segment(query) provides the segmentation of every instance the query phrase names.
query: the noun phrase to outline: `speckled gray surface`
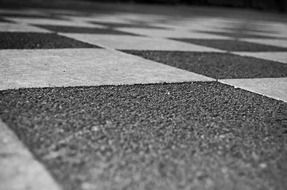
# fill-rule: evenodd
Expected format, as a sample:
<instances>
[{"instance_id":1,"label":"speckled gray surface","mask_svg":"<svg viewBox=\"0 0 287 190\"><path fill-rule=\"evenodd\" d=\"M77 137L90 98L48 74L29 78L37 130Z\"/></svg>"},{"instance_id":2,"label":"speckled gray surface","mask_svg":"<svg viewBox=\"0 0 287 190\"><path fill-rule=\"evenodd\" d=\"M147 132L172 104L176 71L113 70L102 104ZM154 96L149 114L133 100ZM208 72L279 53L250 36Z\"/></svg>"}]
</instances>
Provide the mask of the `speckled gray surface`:
<instances>
[{"instance_id":1,"label":"speckled gray surface","mask_svg":"<svg viewBox=\"0 0 287 190\"><path fill-rule=\"evenodd\" d=\"M269 51L287 51L287 48L274 46L268 45L259 44L242 41L236 40L215 39L202 39L174 38L174 40L177 40L183 42L195 44L208 47L217 48L222 50L231 51L246 51L250 52Z\"/></svg>"},{"instance_id":2,"label":"speckled gray surface","mask_svg":"<svg viewBox=\"0 0 287 190\"><path fill-rule=\"evenodd\" d=\"M20 32L0 32L0 49L45 49L66 48L98 48L97 46L82 42L52 33L38 33L32 32L28 33Z\"/></svg>"},{"instance_id":3,"label":"speckled gray surface","mask_svg":"<svg viewBox=\"0 0 287 190\"><path fill-rule=\"evenodd\" d=\"M108 28L102 28L84 27L70 26L52 25L34 25L51 31L62 33L79 33L96 34L115 35L125 35L138 36L138 35L126 32L118 31L114 29Z\"/></svg>"},{"instance_id":4,"label":"speckled gray surface","mask_svg":"<svg viewBox=\"0 0 287 190\"><path fill-rule=\"evenodd\" d=\"M0 91L0 117L18 136L30 149L39 160L43 163L65 190L108 189L224 189L269 189L283 190L286 186L287 167L286 163L287 153L286 103L215 82L198 82L190 83L147 85L113 86L65 88L42 88Z\"/></svg>"},{"instance_id":5,"label":"speckled gray surface","mask_svg":"<svg viewBox=\"0 0 287 190\"><path fill-rule=\"evenodd\" d=\"M218 35L226 36L234 38L253 38L266 39L274 38L276 37L264 36L264 34L259 34L249 33L242 31L227 32L209 31L200 31L198 32L204 33Z\"/></svg>"},{"instance_id":6,"label":"speckled gray surface","mask_svg":"<svg viewBox=\"0 0 287 190\"><path fill-rule=\"evenodd\" d=\"M197 73L214 78L219 79L242 78L262 78L287 77L287 65L283 63L250 57L240 56L232 54L226 53L202 52L191 52L169 51L144 51L128 50L124 50L124 52L139 56L148 59L158 62L162 63L182 69Z\"/></svg>"}]
</instances>

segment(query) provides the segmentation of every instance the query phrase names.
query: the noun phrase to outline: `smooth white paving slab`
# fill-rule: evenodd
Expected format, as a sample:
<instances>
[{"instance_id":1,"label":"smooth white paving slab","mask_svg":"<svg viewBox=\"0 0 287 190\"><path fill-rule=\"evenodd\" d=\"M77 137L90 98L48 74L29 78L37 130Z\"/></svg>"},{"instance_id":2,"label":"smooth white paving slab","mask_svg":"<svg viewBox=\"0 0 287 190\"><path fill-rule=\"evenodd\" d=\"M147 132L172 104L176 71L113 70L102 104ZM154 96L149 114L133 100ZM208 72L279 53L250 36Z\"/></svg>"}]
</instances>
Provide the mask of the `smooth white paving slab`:
<instances>
[{"instance_id":1,"label":"smooth white paving slab","mask_svg":"<svg viewBox=\"0 0 287 190\"><path fill-rule=\"evenodd\" d=\"M230 79L220 80L220 82L237 87L243 89L256 93L275 99L280 100L287 102L287 78L252 78L250 79Z\"/></svg>"},{"instance_id":2,"label":"smooth white paving slab","mask_svg":"<svg viewBox=\"0 0 287 190\"><path fill-rule=\"evenodd\" d=\"M75 20L87 22L96 21L94 22L111 23L131 23L126 20L118 15L117 16L109 15L93 15L91 16L64 16L62 17L67 19L74 20Z\"/></svg>"},{"instance_id":3,"label":"smooth white paving slab","mask_svg":"<svg viewBox=\"0 0 287 190\"><path fill-rule=\"evenodd\" d=\"M81 41L97 45L108 48L114 49L137 50L154 50L187 51L212 52L221 52L221 50L192 44L188 43L180 42L173 40L156 38L142 37L138 36L120 35L108 35L86 34L68 34L66 33L61 35L75 39Z\"/></svg>"},{"instance_id":4,"label":"smooth white paving slab","mask_svg":"<svg viewBox=\"0 0 287 190\"><path fill-rule=\"evenodd\" d=\"M83 27L95 27L95 25L88 23L80 21L76 22L78 21L64 20L49 19L43 18L18 18L4 17L7 18L7 19L17 23L29 24L40 25L55 25L66 26Z\"/></svg>"},{"instance_id":5,"label":"smooth white paving slab","mask_svg":"<svg viewBox=\"0 0 287 190\"><path fill-rule=\"evenodd\" d=\"M32 26L31 26L24 24L7 23L0 23L0 32L38 32L49 33L50 31L40 28Z\"/></svg>"},{"instance_id":6,"label":"smooth white paving slab","mask_svg":"<svg viewBox=\"0 0 287 190\"><path fill-rule=\"evenodd\" d=\"M58 185L42 165L38 162L24 145L20 141L12 131L0 120L0 183L0 189L3 190L60 190L60 187Z\"/></svg>"},{"instance_id":7,"label":"smooth white paving slab","mask_svg":"<svg viewBox=\"0 0 287 190\"><path fill-rule=\"evenodd\" d=\"M40 87L82 86L103 85L138 84L172 82L197 81L209 81L214 79L197 74L179 69L131 55L111 50L95 49L59 49L55 50L0 50L0 90L19 88Z\"/></svg>"},{"instance_id":8,"label":"smooth white paving slab","mask_svg":"<svg viewBox=\"0 0 287 190\"><path fill-rule=\"evenodd\" d=\"M103 19L99 19L99 16L94 16L96 17L92 16L63 16L61 17L69 20L73 22L80 23L87 23L91 24L92 21L101 23L105 24L103 23L119 23L130 24L130 22L128 22L122 19L117 18L117 17L112 19L108 19L108 21L106 21ZM93 24L91 25L93 25L100 28L105 28L104 25L97 24Z\"/></svg>"},{"instance_id":9,"label":"smooth white paving slab","mask_svg":"<svg viewBox=\"0 0 287 190\"><path fill-rule=\"evenodd\" d=\"M287 52L234 52L232 53L237 54L242 56L246 56L258 58L268 60L275 61L287 64Z\"/></svg>"}]
</instances>

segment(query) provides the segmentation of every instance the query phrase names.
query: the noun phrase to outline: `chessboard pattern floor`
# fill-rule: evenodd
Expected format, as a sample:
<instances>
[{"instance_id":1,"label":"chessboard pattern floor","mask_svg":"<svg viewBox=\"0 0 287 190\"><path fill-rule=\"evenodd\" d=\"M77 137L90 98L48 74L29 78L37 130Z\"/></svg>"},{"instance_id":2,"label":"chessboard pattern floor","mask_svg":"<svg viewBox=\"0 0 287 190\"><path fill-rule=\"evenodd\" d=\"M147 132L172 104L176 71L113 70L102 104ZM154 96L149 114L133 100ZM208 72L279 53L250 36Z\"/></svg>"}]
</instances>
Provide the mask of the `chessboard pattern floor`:
<instances>
[{"instance_id":1,"label":"chessboard pattern floor","mask_svg":"<svg viewBox=\"0 0 287 190\"><path fill-rule=\"evenodd\" d=\"M16 10L0 9L0 119L0 189L88 190L97 189L275 189L285 189L287 185L287 46L287 24L282 22L215 17L207 17L183 16L179 19L171 16L120 12L114 14L94 13L89 14L77 11L55 11L51 9L30 9Z\"/></svg>"}]
</instances>

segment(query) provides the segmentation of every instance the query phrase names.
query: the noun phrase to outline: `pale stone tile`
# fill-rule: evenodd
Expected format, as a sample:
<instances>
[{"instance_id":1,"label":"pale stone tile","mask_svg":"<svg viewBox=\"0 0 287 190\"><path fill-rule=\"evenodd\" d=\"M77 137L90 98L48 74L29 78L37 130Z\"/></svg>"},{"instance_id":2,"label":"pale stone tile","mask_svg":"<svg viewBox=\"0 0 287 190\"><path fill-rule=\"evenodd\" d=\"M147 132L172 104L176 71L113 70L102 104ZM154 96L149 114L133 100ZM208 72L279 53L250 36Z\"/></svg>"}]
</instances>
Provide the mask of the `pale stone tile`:
<instances>
[{"instance_id":1,"label":"pale stone tile","mask_svg":"<svg viewBox=\"0 0 287 190\"><path fill-rule=\"evenodd\" d=\"M0 68L0 90L19 88L36 87L86 86L97 85L143 84L150 83L175 82L194 81L209 81L213 79L197 74L172 67L135 56L112 50L94 49L60 49L56 50L0 50L1 63Z\"/></svg>"},{"instance_id":2,"label":"pale stone tile","mask_svg":"<svg viewBox=\"0 0 287 190\"><path fill-rule=\"evenodd\" d=\"M0 190L40 190L60 190L60 187L58 185L42 165L37 161L35 159L29 151L19 140L11 130L0 120L0 169Z\"/></svg>"},{"instance_id":3,"label":"pale stone tile","mask_svg":"<svg viewBox=\"0 0 287 190\"><path fill-rule=\"evenodd\" d=\"M232 24L236 23L236 20L230 20L214 18L206 18L202 17L204 18L192 18L194 19L187 18L169 22L169 23L166 24L171 26L183 28L195 30L195 31L200 30L214 31L219 30L224 27L230 26L231 22Z\"/></svg>"},{"instance_id":4,"label":"pale stone tile","mask_svg":"<svg viewBox=\"0 0 287 190\"><path fill-rule=\"evenodd\" d=\"M255 79L230 79L220 80L220 82L237 87L243 89L256 93L275 99L281 100L287 102L287 78L257 78Z\"/></svg>"},{"instance_id":5,"label":"pale stone tile","mask_svg":"<svg viewBox=\"0 0 287 190\"><path fill-rule=\"evenodd\" d=\"M39 32L50 33L50 31L40 28L32 26L29 26L25 24L6 23L0 23L0 32Z\"/></svg>"},{"instance_id":6,"label":"pale stone tile","mask_svg":"<svg viewBox=\"0 0 287 190\"><path fill-rule=\"evenodd\" d=\"M246 56L258 58L268 60L275 61L287 64L287 52L254 52L256 53L252 52L234 52L232 53L237 54L242 56Z\"/></svg>"},{"instance_id":7,"label":"pale stone tile","mask_svg":"<svg viewBox=\"0 0 287 190\"><path fill-rule=\"evenodd\" d=\"M108 21L104 20L106 19L100 19L103 17L99 16L68 16L62 16L62 18L70 20L73 22L81 23L87 23L92 24L89 22L93 22L106 23L110 23L108 22L114 23L118 23L123 24L121 23L127 24L131 24L130 22L126 21L123 19L115 18L107 19ZM105 26L101 25L94 24L92 25L101 28L105 28Z\"/></svg>"},{"instance_id":8,"label":"pale stone tile","mask_svg":"<svg viewBox=\"0 0 287 190\"><path fill-rule=\"evenodd\" d=\"M29 24L42 25L57 25L66 26L83 27L95 27L95 25L88 23L80 21L76 22L78 21L60 20L53 19L39 18L16 18L4 17L6 18L17 23Z\"/></svg>"},{"instance_id":9,"label":"pale stone tile","mask_svg":"<svg viewBox=\"0 0 287 190\"><path fill-rule=\"evenodd\" d=\"M172 19L172 17L170 17L163 15L147 14L133 14L131 13L129 14L126 13L124 14L119 15L119 17L127 21L138 22L147 22L151 23L155 22L159 22L163 20Z\"/></svg>"},{"instance_id":10,"label":"pale stone tile","mask_svg":"<svg viewBox=\"0 0 287 190\"><path fill-rule=\"evenodd\" d=\"M173 40L155 38L141 37L137 36L121 35L106 35L88 34L90 35L84 34L60 34L67 37L68 37L85 42L97 45L108 48L114 49L137 50L154 50L187 51L212 52L222 52L219 50L212 48L196 45L188 43L180 42Z\"/></svg>"},{"instance_id":11,"label":"pale stone tile","mask_svg":"<svg viewBox=\"0 0 287 190\"><path fill-rule=\"evenodd\" d=\"M100 22L107 23L105 22L120 23L132 23L126 20L126 19L121 17L118 15L114 16L113 14L113 16L109 15L95 15L93 16L85 16L87 17L83 16L82 17L80 16L74 16L64 17L62 18L67 18L73 20L78 20L88 22L93 22L91 21Z\"/></svg>"},{"instance_id":12,"label":"pale stone tile","mask_svg":"<svg viewBox=\"0 0 287 190\"><path fill-rule=\"evenodd\" d=\"M119 28L116 30L142 35L153 37L170 38L191 38L210 39L230 39L230 38L222 36L209 34L197 32L190 31L186 29L152 29L132 28Z\"/></svg>"}]
</instances>

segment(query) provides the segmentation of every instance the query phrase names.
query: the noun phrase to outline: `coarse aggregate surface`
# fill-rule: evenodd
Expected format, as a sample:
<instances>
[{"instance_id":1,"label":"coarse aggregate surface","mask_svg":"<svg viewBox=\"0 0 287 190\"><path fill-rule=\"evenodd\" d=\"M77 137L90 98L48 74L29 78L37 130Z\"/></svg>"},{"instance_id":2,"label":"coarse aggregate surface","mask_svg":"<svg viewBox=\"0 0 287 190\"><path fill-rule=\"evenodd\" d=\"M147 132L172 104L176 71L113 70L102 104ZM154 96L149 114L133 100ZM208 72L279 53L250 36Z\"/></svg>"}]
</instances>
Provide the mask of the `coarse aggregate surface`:
<instances>
[{"instance_id":1,"label":"coarse aggregate surface","mask_svg":"<svg viewBox=\"0 0 287 190\"><path fill-rule=\"evenodd\" d=\"M29 32L31 33L17 32L0 32L0 49L44 49L65 48L99 48L98 46L86 43L55 34L56 33L37 33Z\"/></svg>"},{"instance_id":2,"label":"coarse aggregate surface","mask_svg":"<svg viewBox=\"0 0 287 190\"><path fill-rule=\"evenodd\" d=\"M287 104L282 102L216 82L197 82L192 83L135 85L64 88L37 88L13 90L5 90L0 92L0 117L10 127L52 174L65 190L98 189L214 189L269 189L284 190L287 185L286 181L287 169L287 133L286 122Z\"/></svg>"},{"instance_id":3,"label":"coarse aggregate surface","mask_svg":"<svg viewBox=\"0 0 287 190\"><path fill-rule=\"evenodd\" d=\"M245 51L252 52L267 51L271 52L272 51L287 51L287 48L274 46L268 45L259 44L248 42L238 40L234 39L235 40L229 39L231 40L221 39L204 39L178 38L174 38L174 40L182 41L183 42L195 44L209 47L216 48L223 50L230 51Z\"/></svg>"},{"instance_id":4,"label":"coarse aggregate surface","mask_svg":"<svg viewBox=\"0 0 287 190\"><path fill-rule=\"evenodd\" d=\"M231 32L226 32L210 31L199 31L203 33L204 33L217 35L226 36L234 38L251 38L268 39L273 38L275 37L265 36L263 35L265 34L254 34L241 31Z\"/></svg>"},{"instance_id":5,"label":"coarse aggregate surface","mask_svg":"<svg viewBox=\"0 0 287 190\"><path fill-rule=\"evenodd\" d=\"M287 77L287 65L283 63L250 57L241 56L233 54L228 53L206 52L194 52L172 51L146 51L128 50L124 50L124 52L139 56L148 59L158 62L162 63L182 69L197 73L214 78L218 79L239 78L262 78L283 77Z\"/></svg>"},{"instance_id":6,"label":"coarse aggregate surface","mask_svg":"<svg viewBox=\"0 0 287 190\"><path fill-rule=\"evenodd\" d=\"M138 23L124 23L108 22L102 22L92 21L91 23L98 25L103 25L107 27L108 28L113 28L111 29L118 28L138 28L155 29L164 29L164 27L156 26L149 25L148 23L142 23L144 22Z\"/></svg>"},{"instance_id":7,"label":"coarse aggregate surface","mask_svg":"<svg viewBox=\"0 0 287 190\"><path fill-rule=\"evenodd\" d=\"M106 28L99 28L85 27L69 26L51 25L35 25L41 28L47 29L51 31L62 33L81 33L92 34L96 34L115 35L125 35L138 36L138 35L126 32L118 31L114 29Z\"/></svg>"},{"instance_id":8,"label":"coarse aggregate surface","mask_svg":"<svg viewBox=\"0 0 287 190\"><path fill-rule=\"evenodd\" d=\"M11 22L1 17L0 18L0 23L9 23Z\"/></svg>"}]
</instances>

